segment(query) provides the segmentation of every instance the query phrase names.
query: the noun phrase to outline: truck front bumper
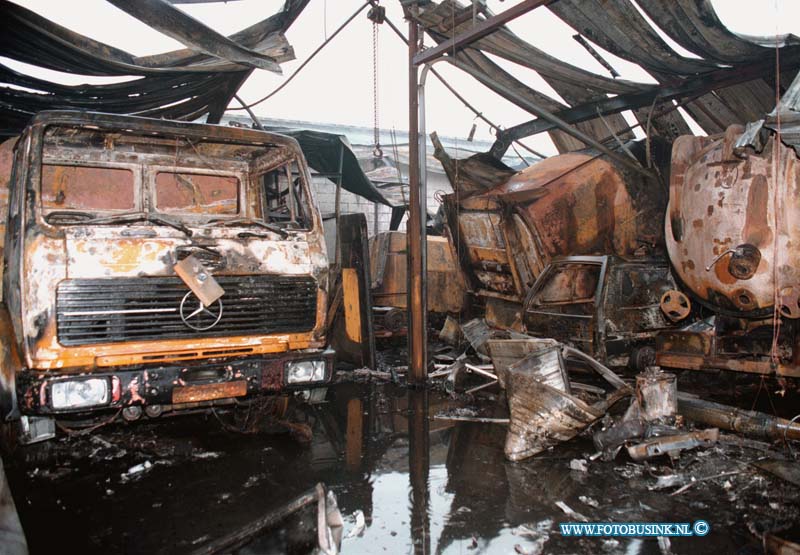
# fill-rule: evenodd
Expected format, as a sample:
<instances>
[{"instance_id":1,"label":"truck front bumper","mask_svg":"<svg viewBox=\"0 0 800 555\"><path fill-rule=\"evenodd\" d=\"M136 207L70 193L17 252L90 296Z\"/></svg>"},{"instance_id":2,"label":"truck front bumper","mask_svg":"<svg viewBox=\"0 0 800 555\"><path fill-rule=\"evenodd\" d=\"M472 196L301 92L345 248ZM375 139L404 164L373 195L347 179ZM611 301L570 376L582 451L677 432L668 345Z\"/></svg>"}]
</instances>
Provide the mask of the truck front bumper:
<instances>
[{"instance_id":1,"label":"truck front bumper","mask_svg":"<svg viewBox=\"0 0 800 555\"><path fill-rule=\"evenodd\" d=\"M201 405L208 402L245 397L263 392L278 393L324 386L332 377L334 352L330 350L310 350L283 352L279 355L254 357L221 362L202 361L184 365L161 365L113 368L99 372L69 373L65 371L49 371L23 370L16 375L17 396L20 410L23 415L39 416L86 413L137 406L171 407L177 409Z\"/></svg>"}]
</instances>

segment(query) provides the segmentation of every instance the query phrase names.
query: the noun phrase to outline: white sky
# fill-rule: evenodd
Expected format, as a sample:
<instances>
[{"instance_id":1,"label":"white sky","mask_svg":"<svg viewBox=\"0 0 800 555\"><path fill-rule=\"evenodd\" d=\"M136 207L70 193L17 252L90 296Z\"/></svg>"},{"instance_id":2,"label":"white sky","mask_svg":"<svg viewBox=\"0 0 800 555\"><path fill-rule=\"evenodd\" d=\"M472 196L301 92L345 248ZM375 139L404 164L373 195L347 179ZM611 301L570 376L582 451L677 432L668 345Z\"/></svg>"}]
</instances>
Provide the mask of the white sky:
<instances>
[{"instance_id":1,"label":"white sky","mask_svg":"<svg viewBox=\"0 0 800 555\"><path fill-rule=\"evenodd\" d=\"M370 126L373 120L372 24L366 17L366 10L339 35L281 92L255 109L256 114L276 118ZM183 47L178 42L155 31L103 0L82 0L75 2L52 0L12 0L72 30L138 55L153 54ZM240 90L240 97L251 102L269 93L297 68L316 47L362 4L362 0L313 0L286 34L298 58L283 65L284 77L257 69ZM712 0L721 20L733 31L750 35L800 34L800 0ZM381 127L402 130L408 127L407 49L387 25L379 27L379 106ZM609 75L572 37L575 32L546 9L539 8L512 22L509 27L524 39L552 55L603 75ZM226 35L248 26L276 12L283 4L283 0L241 0L224 4L180 5L181 9ZM442 63L436 67L454 87L490 120L502 126L511 126L531 119L530 115L489 91L459 70ZM427 130L466 139L475 116L431 75L427 87ZM50 71L0 59L4 63L32 74L69 84L114 82L122 79L76 76ZM495 58L499 64L530 85L554 97L559 98L534 72ZM654 82L636 66L603 51L604 56L628 80ZM405 34L407 29L398 0L383 0L388 16ZM556 153L545 134L527 141L530 146L548 154ZM488 0L488 6L496 13L504 10L520 0ZM493 140L487 126L478 120L476 139Z\"/></svg>"}]
</instances>

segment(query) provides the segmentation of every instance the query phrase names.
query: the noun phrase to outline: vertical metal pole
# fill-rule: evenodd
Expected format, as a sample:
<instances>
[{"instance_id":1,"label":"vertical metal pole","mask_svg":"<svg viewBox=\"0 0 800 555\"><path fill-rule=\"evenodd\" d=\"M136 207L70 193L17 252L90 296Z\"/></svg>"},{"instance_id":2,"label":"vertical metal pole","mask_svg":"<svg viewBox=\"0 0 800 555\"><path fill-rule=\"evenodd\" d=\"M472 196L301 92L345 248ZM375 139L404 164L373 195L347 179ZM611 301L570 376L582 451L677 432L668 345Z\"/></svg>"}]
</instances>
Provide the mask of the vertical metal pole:
<instances>
[{"instance_id":1,"label":"vertical metal pole","mask_svg":"<svg viewBox=\"0 0 800 555\"><path fill-rule=\"evenodd\" d=\"M335 254L334 261L339 269L341 266L341 254L339 234L340 218L341 214L340 205L343 176L343 167L344 145L340 144L338 175L336 184L335 205Z\"/></svg>"},{"instance_id":2,"label":"vertical metal pole","mask_svg":"<svg viewBox=\"0 0 800 555\"><path fill-rule=\"evenodd\" d=\"M409 382L415 384L423 384L427 378L427 369L424 289L423 285L424 275L424 267L422 235L424 222L422 218L422 201L420 193L419 140L418 71L412 60L417 52L419 36L419 25L413 20L409 20L409 27L409 197L409 216L407 224L407 237L409 333Z\"/></svg>"},{"instance_id":3,"label":"vertical metal pole","mask_svg":"<svg viewBox=\"0 0 800 555\"><path fill-rule=\"evenodd\" d=\"M291 162L288 162L285 167L286 171L286 175L288 183L288 199L287 203L289 208L290 214L290 222L295 224L296 220L295 193L294 190L293 175L292 171Z\"/></svg>"},{"instance_id":4,"label":"vertical metal pole","mask_svg":"<svg viewBox=\"0 0 800 555\"><path fill-rule=\"evenodd\" d=\"M427 355L427 217L427 158L426 145L427 137L426 128L425 79L426 71L423 69L418 78L417 96L418 108L418 154L420 221L419 233L421 248L420 254L421 258L420 271L422 277L421 281L420 302L423 353ZM427 356L424 361L425 371L422 381L427 380Z\"/></svg>"}]
</instances>

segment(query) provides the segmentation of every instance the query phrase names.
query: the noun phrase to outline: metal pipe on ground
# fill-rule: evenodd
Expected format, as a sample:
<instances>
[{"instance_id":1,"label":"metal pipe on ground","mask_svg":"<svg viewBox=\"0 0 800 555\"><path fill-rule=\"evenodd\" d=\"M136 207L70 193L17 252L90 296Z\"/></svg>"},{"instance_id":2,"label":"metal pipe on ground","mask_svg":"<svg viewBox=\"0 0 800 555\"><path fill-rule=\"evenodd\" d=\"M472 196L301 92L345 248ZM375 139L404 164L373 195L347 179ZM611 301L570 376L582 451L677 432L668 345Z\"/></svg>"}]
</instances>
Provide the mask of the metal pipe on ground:
<instances>
[{"instance_id":1,"label":"metal pipe on ground","mask_svg":"<svg viewBox=\"0 0 800 555\"><path fill-rule=\"evenodd\" d=\"M758 438L769 439L785 439L800 440L800 423L794 423L788 420L755 411L751 411L700 399L680 392L678 398L678 410L680 414L696 422Z\"/></svg>"}]
</instances>

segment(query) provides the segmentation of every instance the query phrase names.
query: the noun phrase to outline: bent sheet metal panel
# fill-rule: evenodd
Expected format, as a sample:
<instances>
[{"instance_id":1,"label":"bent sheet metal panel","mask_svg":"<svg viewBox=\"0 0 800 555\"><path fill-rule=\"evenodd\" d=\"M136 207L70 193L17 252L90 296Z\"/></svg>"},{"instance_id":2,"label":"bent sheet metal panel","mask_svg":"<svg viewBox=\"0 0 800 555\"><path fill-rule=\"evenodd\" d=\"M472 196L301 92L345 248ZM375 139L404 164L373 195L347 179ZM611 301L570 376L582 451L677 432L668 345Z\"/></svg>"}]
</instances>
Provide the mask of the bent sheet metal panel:
<instances>
[{"instance_id":1,"label":"bent sheet metal panel","mask_svg":"<svg viewBox=\"0 0 800 555\"><path fill-rule=\"evenodd\" d=\"M445 58L451 63L469 74L485 86L502 97L527 111L526 98L552 112L556 112L570 107L528 86L511 75L479 50L467 48L458 53L456 58ZM584 147L583 143L560 130L552 129L548 133L560 153L579 149ZM590 127L581 123L577 128L586 133L592 135L593 131Z\"/></svg>"},{"instance_id":2,"label":"bent sheet metal panel","mask_svg":"<svg viewBox=\"0 0 800 555\"><path fill-rule=\"evenodd\" d=\"M6 16L0 24L4 32L0 44L3 53L22 62L33 63L51 69L91 75L154 75L180 72L195 73L240 72L246 67L188 49L184 49L142 57L138 57L70 30L40 16L34 12L6 0L0 0L0 8ZM288 61L294 58L293 53L281 33L287 29L307 4L309 0L288 0L280 12L228 37L246 48L256 49L281 61Z\"/></svg>"},{"instance_id":3,"label":"bent sheet metal panel","mask_svg":"<svg viewBox=\"0 0 800 555\"><path fill-rule=\"evenodd\" d=\"M672 85L687 77L695 77L726 64L759 64L767 75L774 60L774 44L787 47L785 61L797 53L797 37L738 37L722 26L709 1L684 0L666 3L647 3L652 20L659 26L663 20L654 13L664 14L664 28L682 45L702 56L698 59L688 58L671 49L654 31L629 0L591 1L587 3L555 2L551 7L562 19L595 42L648 70L661 84ZM652 90L652 85L613 80L579 69L547 56L531 45L521 40L506 28L502 28L455 55L450 61L522 108L531 101L555 110L552 99L542 98L539 93L531 95L526 86L498 69L475 58L483 55L476 49L502 57L537 71L572 106L606 99L607 92L617 95ZM693 99L691 91L684 96L685 108L707 133L715 133L740 120L760 117L773 94L762 94L772 87L764 80L749 81L721 88ZM419 15L426 29L438 43L457 32L463 32L472 25L472 8L450 0L431 4ZM664 137L673 138L688 131L679 114L672 112L662 115L655 111L651 117L640 102L637 117L641 125L647 125ZM607 125L597 118L574 124L597 140L611 139L610 126L619 136L628 126L618 113L606 117ZM538 132L536 127L510 135L504 135L494 148L506 150L509 136L519 137ZM571 140L563 141L553 136L559 150L580 148ZM727 49L737 52L736 56L719 55ZM720 69L736 73L735 67Z\"/></svg>"},{"instance_id":4,"label":"bent sheet metal panel","mask_svg":"<svg viewBox=\"0 0 800 555\"><path fill-rule=\"evenodd\" d=\"M500 57L537 71L559 95L572 105L603 97L607 91L616 94L646 90L652 86L607 78L562 62L522 40L504 27L494 33L475 42L471 47ZM459 17L464 13L471 12L472 8L463 6L451 0L446 0L437 5L433 4L419 13L419 19L438 43L471 27L471 18ZM518 92L505 91L502 95L524 109L527 100L540 104L545 100L544 106L553 103L541 98L541 93L530 96L521 82L517 82L512 88ZM605 123L596 118L577 125L580 129L598 140L604 139L610 135ZM626 130L628 126L622 115L612 115L605 118L613 131L623 140L633 139L633 134ZM499 84L517 80L493 70L485 76L475 75L481 82L494 81L490 87L497 92ZM582 144L574 140L567 140L558 133L558 143L564 150L582 148ZM463 56L456 53L455 60ZM471 72L476 74L476 68L472 67ZM451 25L455 20L456 26Z\"/></svg>"},{"instance_id":5,"label":"bent sheet metal panel","mask_svg":"<svg viewBox=\"0 0 800 555\"><path fill-rule=\"evenodd\" d=\"M0 81L15 85L15 89L5 89L0 95L6 102L0 110L0 132L11 135L23 128L31 115L41 110L59 108L101 109L106 112L131 113L176 119L196 119L208 113L208 122L216 122L238 88L251 71L248 67L225 61L187 49L143 57L138 57L73 32L7 0L0 0L0 9L6 17L0 19L0 53L12 59L60 71L86 75L144 76L138 79L118 84L66 86L20 74L8 68L0 68ZM293 59L294 54L283 34L307 4L309 0L287 0L281 12L228 37L242 46L268 55L281 62ZM18 87L49 93L44 95Z\"/></svg>"},{"instance_id":6,"label":"bent sheet metal panel","mask_svg":"<svg viewBox=\"0 0 800 555\"><path fill-rule=\"evenodd\" d=\"M574 29L613 54L638 64L647 70L682 75L706 72L718 67L716 63L681 56L668 46L628 0L560 0L549 5L548 8Z\"/></svg>"},{"instance_id":7,"label":"bent sheet metal panel","mask_svg":"<svg viewBox=\"0 0 800 555\"><path fill-rule=\"evenodd\" d=\"M227 61L275 72L281 74L281 69L275 58L249 49L218 33L165 0L141 0L131 3L120 0L107 0L118 8L164 34L181 42L186 46Z\"/></svg>"},{"instance_id":8,"label":"bent sheet metal panel","mask_svg":"<svg viewBox=\"0 0 800 555\"><path fill-rule=\"evenodd\" d=\"M588 362L614 389L592 404L541 381L539 376L514 366L508 368L507 386L510 414L510 422L504 450L508 460L517 461L531 457L561 442L571 439L605 414L607 410L619 400L632 394L632 389L614 373L587 355L563 345L563 356L578 356ZM558 356L558 365L563 366L563 358ZM567 379L566 372L562 370L562 379Z\"/></svg>"},{"instance_id":9,"label":"bent sheet metal panel","mask_svg":"<svg viewBox=\"0 0 800 555\"><path fill-rule=\"evenodd\" d=\"M593 89L618 94L643 90L651 86L601 76L566 63L542 51L518 37L506 27L502 27L488 36L480 39L471 46L514 62L538 72L545 77L562 81L584 90ZM419 19L425 27L444 34L449 38L453 33L453 15L473 8L465 7L455 0L445 0L437 4L433 3L423 7L419 15ZM461 22L456 18L455 35L459 34L469 29L473 25L471 19Z\"/></svg>"},{"instance_id":10,"label":"bent sheet metal panel","mask_svg":"<svg viewBox=\"0 0 800 555\"><path fill-rule=\"evenodd\" d=\"M708 59L735 63L758 58L764 55L766 48L742 38L729 31L722 23L708 0L673 0L666 2L662 0L637 0L637 3L652 20L677 43L691 52Z\"/></svg>"},{"instance_id":11,"label":"bent sheet metal panel","mask_svg":"<svg viewBox=\"0 0 800 555\"><path fill-rule=\"evenodd\" d=\"M581 1L565 0L553 4L549 7L564 21L580 32L584 33L605 49L646 69L661 83L671 83L678 76L702 74L721 67L716 61L685 58L674 51L661 39L628 0L608 0L601 4L596 0ZM763 81L759 79L716 91L716 94L706 94L685 107L701 124L708 132L718 132L731 124L744 120L756 119L771 109L771 100L774 96L774 90ZM771 57L773 53L761 48L762 57ZM746 59L739 58L736 62L740 63Z\"/></svg>"},{"instance_id":12,"label":"bent sheet metal panel","mask_svg":"<svg viewBox=\"0 0 800 555\"><path fill-rule=\"evenodd\" d=\"M509 373L507 385L511 419L504 449L507 458L513 461L519 461L535 455L559 443L571 439L591 424L603 416L604 412L601 408L590 405L575 397L539 381L535 376L521 372Z\"/></svg>"}]
</instances>

